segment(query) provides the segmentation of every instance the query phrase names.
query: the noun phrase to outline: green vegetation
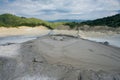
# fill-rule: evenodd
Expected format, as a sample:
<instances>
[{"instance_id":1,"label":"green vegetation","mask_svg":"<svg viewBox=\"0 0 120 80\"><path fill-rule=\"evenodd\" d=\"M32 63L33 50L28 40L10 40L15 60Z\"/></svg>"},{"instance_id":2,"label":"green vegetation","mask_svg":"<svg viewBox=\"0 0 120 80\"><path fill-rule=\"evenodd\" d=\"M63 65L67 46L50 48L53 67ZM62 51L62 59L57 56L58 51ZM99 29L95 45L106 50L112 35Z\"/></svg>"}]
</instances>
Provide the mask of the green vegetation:
<instances>
[{"instance_id":1,"label":"green vegetation","mask_svg":"<svg viewBox=\"0 0 120 80\"><path fill-rule=\"evenodd\" d=\"M115 28L120 27L120 14L118 14L116 15L107 17L99 19L95 19L97 20L83 22L83 24L86 24L92 26L100 26L98 25L102 26L106 26Z\"/></svg>"},{"instance_id":2,"label":"green vegetation","mask_svg":"<svg viewBox=\"0 0 120 80\"><path fill-rule=\"evenodd\" d=\"M90 27L97 26L106 26L114 28L116 28L120 27L120 14L117 14L117 15L106 17L99 19L89 21L81 22L80 23L74 22L67 23L64 25L69 25L70 27L71 28L80 27L84 25L89 25Z\"/></svg>"},{"instance_id":3,"label":"green vegetation","mask_svg":"<svg viewBox=\"0 0 120 80\"><path fill-rule=\"evenodd\" d=\"M106 26L114 28L116 28L120 27L120 14L119 14L112 16L99 19L89 21L79 22L49 22L34 18L19 17L15 15L9 14L4 14L0 15L0 26L9 27L15 27L24 26L28 26L33 27L42 25L45 26L50 29L54 29L59 26L62 25L67 25L72 29L77 29L77 27L83 27L83 25L89 25L90 27L93 26Z\"/></svg>"},{"instance_id":4,"label":"green vegetation","mask_svg":"<svg viewBox=\"0 0 120 80\"><path fill-rule=\"evenodd\" d=\"M33 27L41 25L45 26L50 29L53 29L58 26L64 23L53 23L49 22L34 18L32 18L20 17L10 14L3 14L1 15L0 16L0 26L9 27L13 27L24 26L28 26Z\"/></svg>"}]
</instances>

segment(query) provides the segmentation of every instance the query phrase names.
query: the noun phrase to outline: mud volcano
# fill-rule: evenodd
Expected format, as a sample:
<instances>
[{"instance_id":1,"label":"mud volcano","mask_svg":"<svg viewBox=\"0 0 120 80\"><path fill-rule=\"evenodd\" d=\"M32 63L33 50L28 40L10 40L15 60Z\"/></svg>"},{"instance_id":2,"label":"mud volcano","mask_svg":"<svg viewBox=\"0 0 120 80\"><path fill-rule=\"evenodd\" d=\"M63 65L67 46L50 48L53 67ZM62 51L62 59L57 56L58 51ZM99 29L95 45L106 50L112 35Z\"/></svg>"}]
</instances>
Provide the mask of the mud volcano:
<instances>
[{"instance_id":1,"label":"mud volcano","mask_svg":"<svg viewBox=\"0 0 120 80\"><path fill-rule=\"evenodd\" d=\"M1 55L0 62L0 80L120 80L120 50L119 48L111 47L111 46L98 43L82 39L74 36L66 35L48 35L39 38L35 40L26 42L21 44L14 44L6 46L0 46L0 57Z\"/></svg>"}]
</instances>

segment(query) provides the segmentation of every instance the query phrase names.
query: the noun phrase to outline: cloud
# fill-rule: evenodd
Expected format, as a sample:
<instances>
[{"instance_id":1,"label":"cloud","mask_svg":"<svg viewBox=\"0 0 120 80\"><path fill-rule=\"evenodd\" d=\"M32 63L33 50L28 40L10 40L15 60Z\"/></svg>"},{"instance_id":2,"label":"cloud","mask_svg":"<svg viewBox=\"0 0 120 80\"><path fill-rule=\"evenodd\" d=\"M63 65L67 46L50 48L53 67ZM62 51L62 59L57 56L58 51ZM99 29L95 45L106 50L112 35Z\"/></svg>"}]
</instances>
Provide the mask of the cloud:
<instances>
[{"instance_id":1,"label":"cloud","mask_svg":"<svg viewBox=\"0 0 120 80\"><path fill-rule=\"evenodd\" d=\"M0 0L0 14L5 13L11 13L21 16L31 17L35 17L47 20L48 19L94 19L102 17L107 16L113 15L119 13L120 9L120 0Z\"/></svg>"}]
</instances>

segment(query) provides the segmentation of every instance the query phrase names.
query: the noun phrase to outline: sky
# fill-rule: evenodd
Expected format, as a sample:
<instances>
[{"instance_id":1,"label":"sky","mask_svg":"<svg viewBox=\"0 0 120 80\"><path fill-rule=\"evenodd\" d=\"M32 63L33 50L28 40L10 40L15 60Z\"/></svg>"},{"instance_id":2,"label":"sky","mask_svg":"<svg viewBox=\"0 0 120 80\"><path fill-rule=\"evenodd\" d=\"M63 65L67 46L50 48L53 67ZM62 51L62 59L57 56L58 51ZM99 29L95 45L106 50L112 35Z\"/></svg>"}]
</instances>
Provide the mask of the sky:
<instances>
[{"instance_id":1,"label":"sky","mask_svg":"<svg viewBox=\"0 0 120 80\"><path fill-rule=\"evenodd\" d=\"M0 0L0 14L9 13L19 16L28 17L33 17L45 20L49 20L66 19L78 19L87 20L91 20L108 16L114 15L120 13L120 0Z\"/></svg>"}]
</instances>

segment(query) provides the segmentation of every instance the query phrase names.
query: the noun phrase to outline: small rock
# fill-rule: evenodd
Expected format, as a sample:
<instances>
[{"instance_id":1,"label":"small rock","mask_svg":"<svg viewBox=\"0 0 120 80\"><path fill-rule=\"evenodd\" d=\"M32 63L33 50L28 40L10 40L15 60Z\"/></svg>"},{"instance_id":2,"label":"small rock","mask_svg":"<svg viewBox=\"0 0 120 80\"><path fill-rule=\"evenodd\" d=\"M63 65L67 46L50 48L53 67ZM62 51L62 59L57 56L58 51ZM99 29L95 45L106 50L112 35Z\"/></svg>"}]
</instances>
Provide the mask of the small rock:
<instances>
[{"instance_id":1,"label":"small rock","mask_svg":"<svg viewBox=\"0 0 120 80\"><path fill-rule=\"evenodd\" d=\"M105 41L103 44L105 45L109 45L109 42Z\"/></svg>"}]
</instances>

